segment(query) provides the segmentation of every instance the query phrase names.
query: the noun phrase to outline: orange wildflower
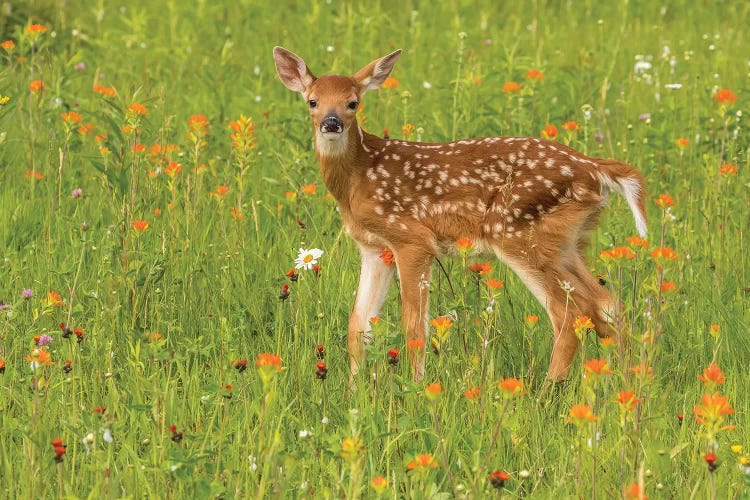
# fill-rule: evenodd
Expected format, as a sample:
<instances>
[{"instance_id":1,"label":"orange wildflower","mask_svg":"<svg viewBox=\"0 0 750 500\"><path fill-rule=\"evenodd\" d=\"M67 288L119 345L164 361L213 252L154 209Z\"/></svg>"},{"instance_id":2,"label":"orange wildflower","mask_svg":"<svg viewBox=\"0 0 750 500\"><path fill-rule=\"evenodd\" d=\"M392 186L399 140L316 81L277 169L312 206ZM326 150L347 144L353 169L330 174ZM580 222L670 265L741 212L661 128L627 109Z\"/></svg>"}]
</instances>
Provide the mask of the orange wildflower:
<instances>
[{"instance_id":1,"label":"orange wildflower","mask_svg":"<svg viewBox=\"0 0 750 500\"><path fill-rule=\"evenodd\" d=\"M574 320L573 327L577 335L581 336L587 330L593 329L596 327L588 316L579 316Z\"/></svg>"},{"instance_id":2,"label":"orange wildflower","mask_svg":"<svg viewBox=\"0 0 750 500\"><path fill-rule=\"evenodd\" d=\"M244 215L241 211L241 209L235 206L230 208L230 211L232 215L233 220L239 221L244 219Z\"/></svg>"},{"instance_id":3,"label":"orange wildflower","mask_svg":"<svg viewBox=\"0 0 750 500\"><path fill-rule=\"evenodd\" d=\"M674 206L675 202L671 195L667 194L660 194L659 197L654 200L656 205L663 208Z\"/></svg>"},{"instance_id":4,"label":"orange wildflower","mask_svg":"<svg viewBox=\"0 0 750 500\"><path fill-rule=\"evenodd\" d=\"M403 125L402 130L402 136L405 137L409 137L414 132L415 128L413 124L408 123L408 124Z\"/></svg>"},{"instance_id":5,"label":"orange wildflower","mask_svg":"<svg viewBox=\"0 0 750 500\"><path fill-rule=\"evenodd\" d=\"M720 430L725 430L733 428L733 426L722 426L726 416L736 412L729 403L728 397L722 396L718 393L713 394L703 394L700 404L695 406L693 411L699 424L707 426L710 432L714 434Z\"/></svg>"},{"instance_id":6,"label":"orange wildflower","mask_svg":"<svg viewBox=\"0 0 750 500\"><path fill-rule=\"evenodd\" d=\"M437 382L427 385L425 388L425 394L428 400L433 401L437 401L442 394L442 388L441 383Z\"/></svg>"},{"instance_id":7,"label":"orange wildflower","mask_svg":"<svg viewBox=\"0 0 750 500\"><path fill-rule=\"evenodd\" d=\"M62 113L61 116L62 117L64 122L69 123L78 123L82 121L83 116L75 111L68 111L70 112Z\"/></svg>"},{"instance_id":8,"label":"orange wildflower","mask_svg":"<svg viewBox=\"0 0 750 500\"><path fill-rule=\"evenodd\" d=\"M689 140L686 138L678 138L676 142L677 146L681 149L682 149L686 148L689 144Z\"/></svg>"},{"instance_id":9,"label":"orange wildflower","mask_svg":"<svg viewBox=\"0 0 750 500\"><path fill-rule=\"evenodd\" d=\"M77 128L77 132L81 135L87 135L91 133L94 129L94 125L89 123L86 123Z\"/></svg>"},{"instance_id":10,"label":"orange wildflower","mask_svg":"<svg viewBox=\"0 0 750 500\"><path fill-rule=\"evenodd\" d=\"M149 228L149 224L147 221L143 220L134 220L133 223L133 229L139 232L143 232Z\"/></svg>"},{"instance_id":11,"label":"orange wildflower","mask_svg":"<svg viewBox=\"0 0 750 500\"><path fill-rule=\"evenodd\" d=\"M582 426L588 423L593 422L598 418L593 412L589 405L580 404L576 404L570 409L568 418L566 420L570 423L572 423L578 426Z\"/></svg>"},{"instance_id":12,"label":"orange wildflower","mask_svg":"<svg viewBox=\"0 0 750 500\"><path fill-rule=\"evenodd\" d=\"M433 341L438 347L447 340L450 334L450 329L453 325L453 324L450 318L445 316L442 316L435 319L430 320L430 324L436 329L436 337L433 337Z\"/></svg>"},{"instance_id":13,"label":"orange wildflower","mask_svg":"<svg viewBox=\"0 0 750 500\"><path fill-rule=\"evenodd\" d=\"M467 266L468 270L480 276L484 276L488 274L491 270L492 266L490 262L483 263L474 263Z\"/></svg>"},{"instance_id":14,"label":"orange wildflower","mask_svg":"<svg viewBox=\"0 0 750 500\"><path fill-rule=\"evenodd\" d=\"M623 489L623 496L625 499L640 500L647 500L647 497L639 484L634 482L627 487Z\"/></svg>"},{"instance_id":15,"label":"orange wildflower","mask_svg":"<svg viewBox=\"0 0 750 500\"><path fill-rule=\"evenodd\" d=\"M473 250L475 246L473 240L467 237L462 237L456 240L456 245L461 255L465 257L467 254Z\"/></svg>"},{"instance_id":16,"label":"orange wildflower","mask_svg":"<svg viewBox=\"0 0 750 500\"><path fill-rule=\"evenodd\" d=\"M232 148L238 151L241 161L245 163L249 161L250 157L250 152L257 146L255 137L254 124L252 118L241 115L239 119L230 122L229 127L234 132L229 135L232 141Z\"/></svg>"},{"instance_id":17,"label":"orange wildflower","mask_svg":"<svg viewBox=\"0 0 750 500\"><path fill-rule=\"evenodd\" d=\"M354 436L346 437L342 442L340 455L345 459L352 462L358 461L359 459L366 450L365 445L361 438Z\"/></svg>"},{"instance_id":18,"label":"orange wildflower","mask_svg":"<svg viewBox=\"0 0 750 500\"><path fill-rule=\"evenodd\" d=\"M701 404L694 407L694 412L697 416L695 420L699 423L705 423L705 419L717 416L729 415L736 412L728 402L728 397L722 396L718 393L713 394L704 394L701 400Z\"/></svg>"},{"instance_id":19,"label":"orange wildflower","mask_svg":"<svg viewBox=\"0 0 750 500\"><path fill-rule=\"evenodd\" d=\"M600 340L600 345L606 349L614 348L617 344L617 340L613 337L606 337Z\"/></svg>"},{"instance_id":20,"label":"orange wildflower","mask_svg":"<svg viewBox=\"0 0 750 500\"><path fill-rule=\"evenodd\" d=\"M470 401L474 401L480 397L481 393L480 389L476 387L470 387L470 388L466 390L463 394L463 395L466 399Z\"/></svg>"},{"instance_id":21,"label":"orange wildflower","mask_svg":"<svg viewBox=\"0 0 750 500\"><path fill-rule=\"evenodd\" d=\"M722 164L719 170L720 173L724 175L731 176L736 176L738 172L738 167L734 165L730 164Z\"/></svg>"},{"instance_id":22,"label":"orange wildflower","mask_svg":"<svg viewBox=\"0 0 750 500\"><path fill-rule=\"evenodd\" d=\"M32 178L38 180L44 179L43 178L43 174L35 170L30 170L32 171L28 171L23 175L27 178Z\"/></svg>"},{"instance_id":23,"label":"orange wildflower","mask_svg":"<svg viewBox=\"0 0 750 500\"><path fill-rule=\"evenodd\" d=\"M132 146L132 151L136 153L142 153L146 151L148 149L146 145L141 143L137 143Z\"/></svg>"},{"instance_id":24,"label":"orange wildflower","mask_svg":"<svg viewBox=\"0 0 750 500\"><path fill-rule=\"evenodd\" d=\"M709 327L709 333L714 337L718 337L718 336L720 332L720 326L717 324L711 324Z\"/></svg>"},{"instance_id":25,"label":"orange wildflower","mask_svg":"<svg viewBox=\"0 0 750 500\"><path fill-rule=\"evenodd\" d=\"M716 94L716 100L720 105L725 106L731 106L737 99L737 98L733 91L728 89L719 89Z\"/></svg>"},{"instance_id":26,"label":"orange wildflower","mask_svg":"<svg viewBox=\"0 0 750 500\"><path fill-rule=\"evenodd\" d=\"M257 358L255 363L264 385L271 381L274 376L282 371L280 356L272 353L260 353Z\"/></svg>"},{"instance_id":27,"label":"orange wildflower","mask_svg":"<svg viewBox=\"0 0 750 500\"><path fill-rule=\"evenodd\" d=\"M445 316L441 316L435 319L430 320L430 324L438 330L440 331L444 331L452 327L453 325L452 321L449 317Z\"/></svg>"},{"instance_id":28,"label":"orange wildflower","mask_svg":"<svg viewBox=\"0 0 750 500\"><path fill-rule=\"evenodd\" d=\"M504 399L509 399L525 394L524 385L523 381L512 377L500 379L497 386L500 391L502 391Z\"/></svg>"},{"instance_id":29,"label":"orange wildflower","mask_svg":"<svg viewBox=\"0 0 750 500\"><path fill-rule=\"evenodd\" d=\"M713 389L717 386L723 384L726 380L725 375L721 371L720 367L714 363L710 363L708 368L704 369L702 375L697 376L698 380L702 381L709 389Z\"/></svg>"},{"instance_id":30,"label":"orange wildflower","mask_svg":"<svg viewBox=\"0 0 750 500\"><path fill-rule=\"evenodd\" d=\"M420 470L428 470L432 468L437 468L438 464L433 455L428 453L421 453L416 455L414 459L408 463L406 467L407 471Z\"/></svg>"},{"instance_id":31,"label":"orange wildflower","mask_svg":"<svg viewBox=\"0 0 750 500\"><path fill-rule=\"evenodd\" d=\"M632 259L636 257L636 254L628 247L622 246L624 247L614 247L608 250L602 250L600 253L600 258L606 260L610 259L614 260L627 259Z\"/></svg>"},{"instance_id":32,"label":"orange wildflower","mask_svg":"<svg viewBox=\"0 0 750 500\"><path fill-rule=\"evenodd\" d=\"M625 411L632 411L635 409L635 405L641 401L641 399L635 397L635 391L619 391L617 398L617 402L620 408Z\"/></svg>"},{"instance_id":33,"label":"orange wildflower","mask_svg":"<svg viewBox=\"0 0 750 500\"><path fill-rule=\"evenodd\" d=\"M116 96L117 92L115 88L113 87L106 87L100 84L96 84L95 86L94 84L93 90L95 93L99 93L105 96L112 97Z\"/></svg>"},{"instance_id":34,"label":"orange wildflower","mask_svg":"<svg viewBox=\"0 0 750 500\"><path fill-rule=\"evenodd\" d=\"M532 69L528 71L526 75L529 80L533 80L542 81L544 80L544 77L543 72L537 69Z\"/></svg>"},{"instance_id":35,"label":"orange wildflower","mask_svg":"<svg viewBox=\"0 0 750 500\"><path fill-rule=\"evenodd\" d=\"M127 107L127 112L131 114L140 116L147 115L148 113L146 106L140 103L132 103Z\"/></svg>"},{"instance_id":36,"label":"orange wildflower","mask_svg":"<svg viewBox=\"0 0 750 500\"><path fill-rule=\"evenodd\" d=\"M517 82L513 81L508 81L510 82L507 82L503 85L502 92L507 93L515 93L520 91L521 87Z\"/></svg>"},{"instance_id":37,"label":"orange wildflower","mask_svg":"<svg viewBox=\"0 0 750 500\"><path fill-rule=\"evenodd\" d=\"M672 281L667 281L660 284L660 291L663 293L675 291L677 288L674 282Z\"/></svg>"},{"instance_id":38,"label":"orange wildflower","mask_svg":"<svg viewBox=\"0 0 750 500\"><path fill-rule=\"evenodd\" d=\"M30 363L32 370L35 370L42 366L51 366L55 364L51 359L49 351L42 349L34 349L30 355L25 356L26 361Z\"/></svg>"},{"instance_id":39,"label":"orange wildflower","mask_svg":"<svg viewBox=\"0 0 750 500\"><path fill-rule=\"evenodd\" d=\"M497 290L501 289L504 285L502 281L497 279L491 278L484 281L484 282L486 286L493 290Z\"/></svg>"},{"instance_id":40,"label":"orange wildflower","mask_svg":"<svg viewBox=\"0 0 750 500\"><path fill-rule=\"evenodd\" d=\"M301 188L302 192L307 195L313 195L316 193L317 187L315 184L305 184L301 186Z\"/></svg>"},{"instance_id":41,"label":"orange wildflower","mask_svg":"<svg viewBox=\"0 0 750 500\"><path fill-rule=\"evenodd\" d=\"M395 261L395 257L393 253L389 248L385 247L381 250L379 257L386 265L390 266L393 265Z\"/></svg>"},{"instance_id":42,"label":"orange wildflower","mask_svg":"<svg viewBox=\"0 0 750 500\"><path fill-rule=\"evenodd\" d=\"M187 122L188 127L193 134L198 134L207 135L209 126L206 115L194 114L190 116Z\"/></svg>"},{"instance_id":43,"label":"orange wildflower","mask_svg":"<svg viewBox=\"0 0 750 500\"><path fill-rule=\"evenodd\" d=\"M1 47L7 51L9 51L15 48L15 44L14 41L9 39L1 43L0 42L0 47Z\"/></svg>"},{"instance_id":44,"label":"orange wildflower","mask_svg":"<svg viewBox=\"0 0 750 500\"><path fill-rule=\"evenodd\" d=\"M216 194L220 196L225 196L229 189L228 186L222 185L218 185L216 188Z\"/></svg>"},{"instance_id":45,"label":"orange wildflower","mask_svg":"<svg viewBox=\"0 0 750 500\"><path fill-rule=\"evenodd\" d=\"M46 301L47 305L50 305L56 307L62 307L66 302L61 298L60 294L53 290L47 293Z\"/></svg>"},{"instance_id":46,"label":"orange wildflower","mask_svg":"<svg viewBox=\"0 0 750 500\"><path fill-rule=\"evenodd\" d=\"M627 242L631 245L636 246L641 246L645 248L648 248L649 244L647 240L643 239L639 236L632 236L626 238Z\"/></svg>"},{"instance_id":47,"label":"orange wildflower","mask_svg":"<svg viewBox=\"0 0 750 500\"><path fill-rule=\"evenodd\" d=\"M555 125L549 124L544 127L545 128L541 131L541 135L545 138L548 139L553 140L558 137L559 133L557 128Z\"/></svg>"},{"instance_id":48,"label":"orange wildflower","mask_svg":"<svg viewBox=\"0 0 750 500\"><path fill-rule=\"evenodd\" d=\"M40 80L34 80L29 83L29 88L32 93L36 93L45 91L44 90L44 86L42 81Z\"/></svg>"},{"instance_id":49,"label":"orange wildflower","mask_svg":"<svg viewBox=\"0 0 750 500\"><path fill-rule=\"evenodd\" d=\"M605 357L600 359L590 359L585 362L584 367L584 380L596 381L612 373L612 371Z\"/></svg>"},{"instance_id":50,"label":"orange wildflower","mask_svg":"<svg viewBox=\"0 0 750 500\"><path fill-rule=\"evenodd\" d=\"M534 325L538 322L539 318L538 315L528 315L525 317L525 321L527 325Z\"/></svg>"},{"instance_id":51,"label":"orange wildflower","mask_svg":"<svg viewBox=\"0 0 750 500\"><path fill-rule=\"evenodd\" d=\"M36 23L38 24L33 24L29 25L26 29L27 33L32 34L42 34L46 32L47 30L46 26Z\"/></svg>"},{"instance_id":52,"label":"orange wildflower","mask_svg":"<svg viewBox=\"0 0 750 500\"><path fill-rule=\"evenodd\" d=\"M169 161L165 169L165 173L172 178L173 178L178 175L181 171L182 167L182 165L174 161Z\"/></svg>"},{"instance_id":53,"label":"orange wildflower","mask_svg":"<svg viewBox=\"0 0 750 500\"><path fill-rule=\"evenodd\" d=\"M653 258L658 261L663 260L678 260L679 256L678 253L669 247L661 247L650 252L650 253Z\"/></svg>"},{"instance_id":54,"label":"orange wildflower","mask_svg":"<svg viewBox=\"0 0 750 500\"><path fill-rule=\"evenodd\" d=\"M397 88L399 84L399 80L393 77L387 77L384 81L381 86L381 88L388 89L393 89Z\"/></svg>"},{"instance_id":55,"label":"orange wildflower","mask_svg":"<svg viewBox=\"0 0 750 500\"><path fill-rule=\"evenodd\" d=\"M412 339L407 342L407 348L412 351L420 351L424 349L425 343L423 339Z\"/></svg>"},{"instance_id":56,"label":"orange wildflower","mask_svg":"<svg viewBox=\"0 0 750 500\"><path fill-rule=\"evenodd\" d=\"M569 121L562 124L561 127L565 130L570 132L580 130L580 127L578 123L574 121Z\"/></svg>"},{"instance_id":57,"label":"orange wildflower","mask_svg":"<svg viewBox=\"0 0 750 500\"><path fill-rule=\"evenodd\" d=\"M637 376L640 377L650 378L653 377L653 371L651 367L646 363L641 364L637 365L630 368L630 371Z\"/></svg>"},{"instance_id":58,"label":"orange wildflower","mask_svg":"<svg viewBox=\"0 0 750 500\"><path fill-rule=\"evenodd\" d=\"M375 491L378 495L382 495L388 487L388 480L381 476L377 476L372 479L370 483L371 486Z\"/></svg>"}]
</instances>

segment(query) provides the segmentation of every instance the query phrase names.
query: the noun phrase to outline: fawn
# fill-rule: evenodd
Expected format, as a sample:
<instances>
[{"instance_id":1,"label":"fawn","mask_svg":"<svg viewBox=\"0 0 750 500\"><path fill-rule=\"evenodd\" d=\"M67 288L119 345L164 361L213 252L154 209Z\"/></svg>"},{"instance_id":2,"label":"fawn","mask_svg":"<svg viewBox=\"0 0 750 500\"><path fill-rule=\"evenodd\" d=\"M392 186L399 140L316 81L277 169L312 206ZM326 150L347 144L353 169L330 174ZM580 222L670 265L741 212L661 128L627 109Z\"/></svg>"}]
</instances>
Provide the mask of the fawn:
<instances>
[{"instance_id":1,"label":"fawn","mask_svg":"<svg viewBox=\"0 0 750 500\"><path fill-rule=\"evenodd\" d=\"M623 194L633 214L639 235L646 237L645 180L634 167L614 160L591 158L557 142L529 137L489 137L444 143L424 143L383 139L361 129L354 114L366 91L379 88L392 71L401 49L369 63L351 77L336 75L316 77L299 56L281 47L273 48L277 74L288 89L301 93L308 105L314 129L314 147L327 189L336 198L347 233L357 242L362 257L358 290L347 330L352 382L363 357L364 342L369 340L369 319L379 314L393 276L393 268L380 259L381 248L388 247L393 252L401 287L402 323L408 341L424 346L428 325L428 295L433 259L456 251L456 241L464 236L472 239L479 250L493 253L516 273L549 314L554 331L554 343L547 377L551 382L564 380L580 343L571 326L576 316L590 316L600 337L617 335L610 324L617 303L588 271L582 252L587 243L587 233L594 227L612 189ZM421 380L424 373L425 349L407 349L415 380Z\"/></svg>"}]
</instances>

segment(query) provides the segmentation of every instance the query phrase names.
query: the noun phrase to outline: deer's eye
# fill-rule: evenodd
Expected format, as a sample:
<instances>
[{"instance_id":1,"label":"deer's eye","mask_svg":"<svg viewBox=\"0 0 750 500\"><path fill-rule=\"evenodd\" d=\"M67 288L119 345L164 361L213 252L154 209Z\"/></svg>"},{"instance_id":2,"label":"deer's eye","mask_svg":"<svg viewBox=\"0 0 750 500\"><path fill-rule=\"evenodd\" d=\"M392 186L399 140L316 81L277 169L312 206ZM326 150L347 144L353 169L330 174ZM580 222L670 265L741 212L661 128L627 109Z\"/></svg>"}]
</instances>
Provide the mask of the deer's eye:
<instances>
[{"instance_id":1,"label":"deer's eye","mask_svg":"<svg viewBox=\"0 0 750 500\"><path fill-rule=\"evenodd\" d=\"M312 108L316 108L317 106L317 101L312 99L310 100L309 101L309 107Z\"/></svg>"},{"instance_id":2,"label":"deer's eye","mask_svg":"<svg viewBox=\"0 0 750 500\"><path fill-rule=\"evenodd\" d=\"M352 110L356 110L358 106L359 103L356 101L352 101L348 103L348 108Z\"/></svg>"}]
</instances>

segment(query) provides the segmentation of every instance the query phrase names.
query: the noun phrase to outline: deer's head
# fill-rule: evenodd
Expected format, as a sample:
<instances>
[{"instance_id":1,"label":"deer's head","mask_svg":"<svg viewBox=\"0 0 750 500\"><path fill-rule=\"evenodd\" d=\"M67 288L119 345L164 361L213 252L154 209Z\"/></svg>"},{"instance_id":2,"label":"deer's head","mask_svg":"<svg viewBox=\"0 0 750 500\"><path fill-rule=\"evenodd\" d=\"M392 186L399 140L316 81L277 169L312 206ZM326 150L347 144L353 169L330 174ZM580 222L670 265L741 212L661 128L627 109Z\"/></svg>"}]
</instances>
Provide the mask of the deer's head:
<instances>
[{"instance_id":1,"label":"deer's head","mask_svg":"<svg viewBox=\"0 0 750 500\"><path fill-rule=\"evenodd\" d=\"M288 50L277 46L274 50L274 60L279 77L286 87L301 94L307 103L315 132L315 141L319 151L335 151L344 149L335 145L345 142L349 128L356 123L356 112L359 104L366 91L378 88L390 74L395 63L401 54L401 50L395 51L388 55L371 62L352 76L330 75L315 77L302 58Z\"/></svg>"}]
</instances>

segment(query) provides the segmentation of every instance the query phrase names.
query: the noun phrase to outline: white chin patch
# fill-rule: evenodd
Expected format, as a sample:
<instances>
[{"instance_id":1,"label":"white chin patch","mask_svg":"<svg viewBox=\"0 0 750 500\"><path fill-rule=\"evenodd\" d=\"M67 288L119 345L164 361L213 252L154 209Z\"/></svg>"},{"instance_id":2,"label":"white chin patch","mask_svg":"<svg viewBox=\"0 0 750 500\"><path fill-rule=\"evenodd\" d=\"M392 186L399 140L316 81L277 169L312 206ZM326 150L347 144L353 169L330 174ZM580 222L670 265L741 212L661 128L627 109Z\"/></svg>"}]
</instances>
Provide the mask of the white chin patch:
<instances>
[{"instance_id":1,"label":"white chin patch","mask_svg":"<svg viewBox=\"0 0 750 500\"><path fill-rule=\"evenodd\" d=\"M343 155L347 148L347 134L334 132L327 132L319 131L315 135L315 141L318 152L323 155L328 156L336 156Z\"/></svg>"}]
</instances>

